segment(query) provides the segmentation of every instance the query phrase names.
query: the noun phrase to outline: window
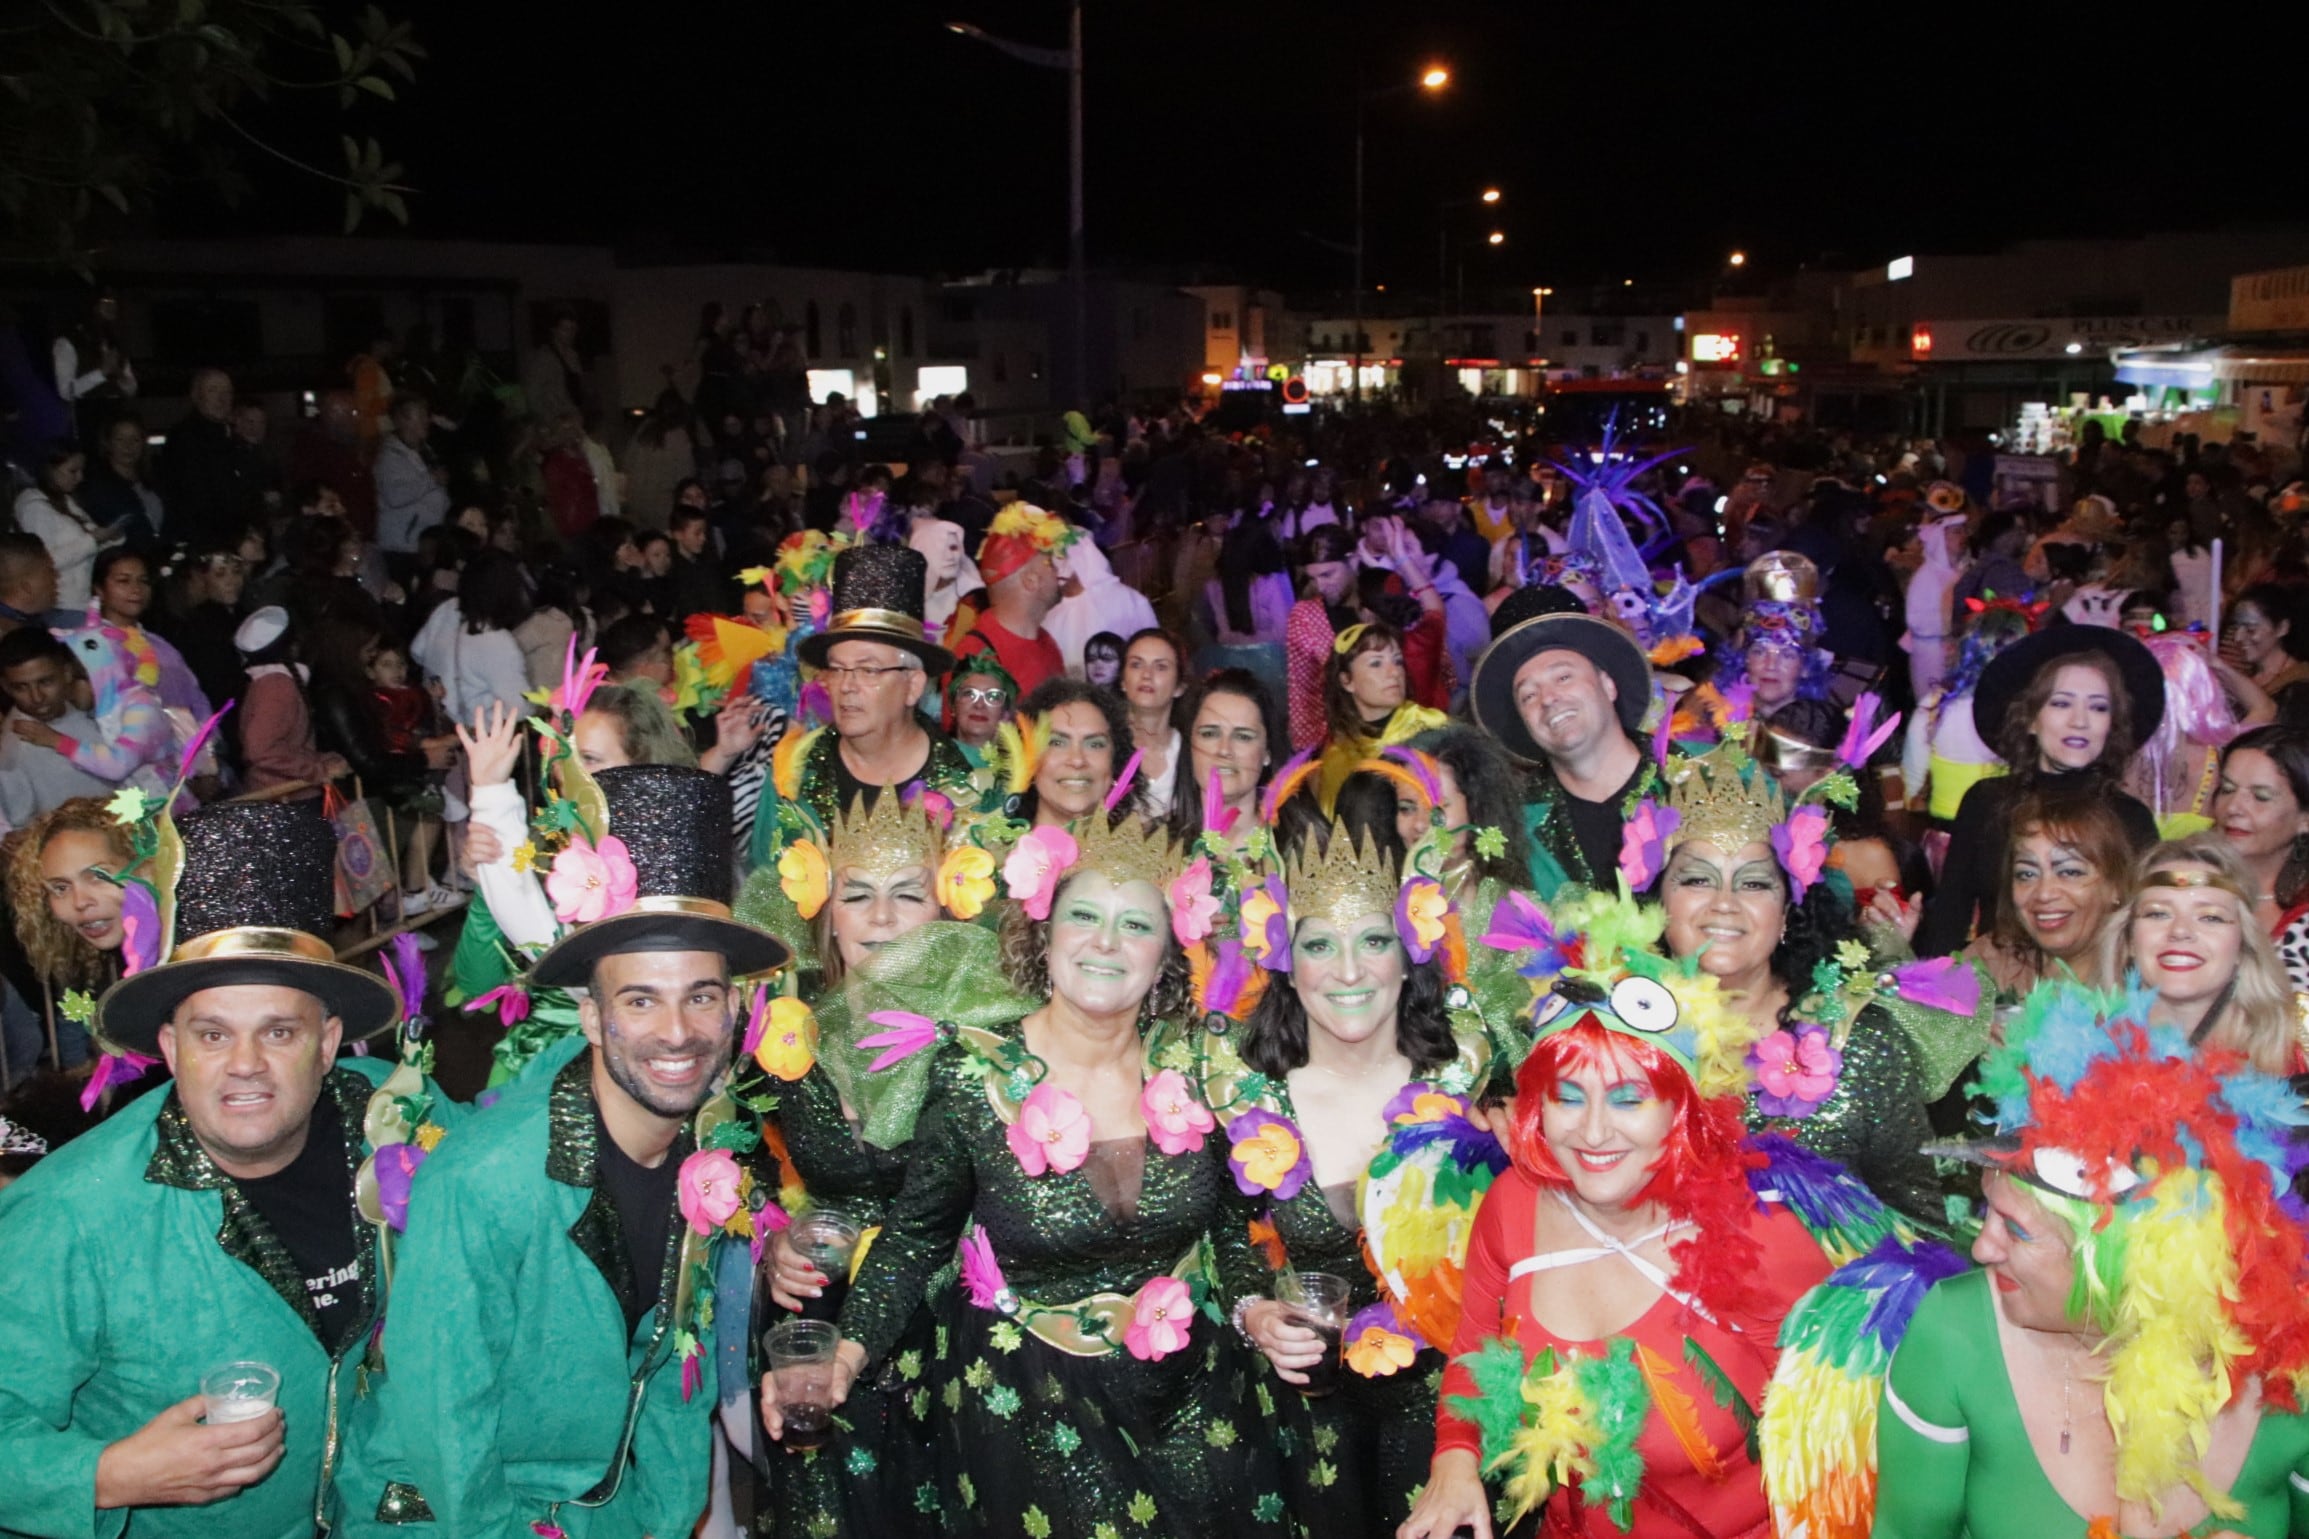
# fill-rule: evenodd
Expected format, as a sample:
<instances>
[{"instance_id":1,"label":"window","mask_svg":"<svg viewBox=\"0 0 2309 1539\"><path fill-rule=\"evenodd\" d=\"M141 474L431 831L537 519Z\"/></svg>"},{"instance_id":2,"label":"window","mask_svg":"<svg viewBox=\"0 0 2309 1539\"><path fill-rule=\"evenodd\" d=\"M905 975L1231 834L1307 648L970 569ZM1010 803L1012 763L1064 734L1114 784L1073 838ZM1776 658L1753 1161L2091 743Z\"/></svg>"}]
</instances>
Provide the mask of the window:
<instances>
[{"instance_id":1,"label":"window","mask_svg":"<svg viewBox=\"0 0 2309 1539\"><path fill-rule=\"evenodd\" d=\"M1580 333L1574 329L1566 329L1561 335L1563 346L1567 348L1577 348L1580 344Z\"/></svg>"},{"instance_id":2,"label":"window","mask_svg":"<svg viewBox=\"0 0 2309 1539\"><path fill-rule=\"evenodd\" d=\"M837 313L837 355L846 358L859 356L857 310L852 302L842 302Z\"/></svg>"},{"instance_id":3,"label":"window","mask_svg":"<svg viewBox=\"0 0 2309 1539\"><path fill-rule=\"evenodd\" d=\"M1231 311L1214 310L1211 315L1211 331L1216 333L1232 332L1234 325L1234 317Z\"/></svg>"},{"instance_id":4,"label":"window","mask_svg":"<svg viewBox=\"0 0 2309 1539\"><path fill-rule=\"evenodd\" d=\"M914 354L914 315L911 305L900 306L898 324L899 356L909 358Z\"/></svg>"},{"instance_id":5,"label":"window","mask_svg":"<svg viewBox=\"0 0 2309 1539\"><path fill-rule=\"evenodd\" d=\"M820 310L816 299L810 299L805 306L805 349L808 359L815 360L823 356Z\"/></svg>"}]
</instances>

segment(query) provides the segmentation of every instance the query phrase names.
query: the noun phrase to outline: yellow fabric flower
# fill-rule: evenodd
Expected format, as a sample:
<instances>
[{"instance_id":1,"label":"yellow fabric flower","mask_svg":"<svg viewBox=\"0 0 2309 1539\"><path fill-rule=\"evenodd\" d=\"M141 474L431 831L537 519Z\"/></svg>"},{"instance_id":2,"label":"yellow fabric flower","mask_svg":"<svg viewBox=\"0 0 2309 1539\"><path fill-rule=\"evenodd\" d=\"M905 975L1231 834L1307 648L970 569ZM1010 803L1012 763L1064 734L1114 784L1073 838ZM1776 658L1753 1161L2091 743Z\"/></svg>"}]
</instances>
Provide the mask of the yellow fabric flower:
<instances>
[{"instance_id":1,"label":"yellow fabric flower","mask_svg":"<svg viewBox=\"0 0 2309 1539\"><path fill-rule=\"evenodd\" d=\"M978 917L997 889L994 877L996 866L992 853L976 846L964 844L950 850L939 865L936 883L938 902L955 919L968 920Z\"/></svg>"},{"instance_id":2,"label":"yellow fabric flower","mask_svg":"<svg viewBox=\"0 0 2309 1539\"><path fill-rule=\"evenodd\" d=\"M1270 921L1284 911L1267 887L1263 885L1253 888L1242 898L1239 913L1244 950L1257 958L1264 958L1269 948L1266 943L1270 930Z\"/></svg>"},{"instance_id":3,"label":"yellow fabric flower","mask_svg":"<svg viewBox=\"0 0 2309 1539\"><path fill-rule=\"evenodd\" d=\"M513 851L512 864L515 873L526 873L535 869L538 858L538 851L534 841L525 841Z\"/></svg>"},{"instance_id":4,"label":"yellow fabric flower","mask_svg":"<svg viewBox=\"0 0 2309 1539\"><path fill-rule=\"evenodd\" d=\"M446 1129L438 1124L427 1122L420 1125L414 1132L413 1141L421 1148L429 1153L437 1147L446 1134Z\"/></svg>"},{"instance_id":5,"label":"yellow fabric flower","mask_svg":"<svg viewBox=\"0 0 2309 1539\"><path fill-rule=\"evenodd\" d=\"M1346 1348L1346 1360L1352 1370L1366 1377L1390 1376L1411 1365L1416 1356L1416 1347L1410 1339L1372 1323Z\"/></svg>"},{"instance_id":6,"label":"yellow fabric flower","mask_svg":"<svg viewBox=\"0 0 2309 1539\"><path fill-rule=\"evenodd\" d=\"M1450 907L1449 899L1439 883L1422 882L1413 885L1403 898L1403 915L1420 950L1430 950L1443 939Z\"/></svg>"},{"instance_id":7,"label":"yellow fabric flower","mask_svg":"<svg viewBox=\"0 0 2309 1539\"><path fill-rule=\"evenodd\" d=\"M830 872L824 851L811 839L796 839L780 856L778 862L781 889L804 920L814 919L830 895Z\"/></svg>"},{"instance_id":8,"label":"yellow fabric flower","mask_svg":"<svg viewBox=\"0 0 2309 1539\"><path fill-rule=\"evenodd\" d=\"M755 1060L764 1071L786 1082L795 1082L806 1076L815 1062L819 1025L808 1005L792 997L780 997L771 1002L763 1036L755 1051Z\"/></svg>"}]
</instances>

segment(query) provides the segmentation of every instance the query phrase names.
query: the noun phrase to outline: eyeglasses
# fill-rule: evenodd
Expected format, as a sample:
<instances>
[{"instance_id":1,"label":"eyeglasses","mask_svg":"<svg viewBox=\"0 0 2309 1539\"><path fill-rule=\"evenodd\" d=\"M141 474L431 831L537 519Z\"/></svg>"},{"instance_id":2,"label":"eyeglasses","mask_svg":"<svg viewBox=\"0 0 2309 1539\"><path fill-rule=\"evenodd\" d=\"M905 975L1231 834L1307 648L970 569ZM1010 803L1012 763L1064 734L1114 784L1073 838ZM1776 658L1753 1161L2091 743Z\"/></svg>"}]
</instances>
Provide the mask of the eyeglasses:
<instances>
[{"instance_id":1,"label":"eyeglasses","mask_svg":"<svg viewBox=\"0 0 2309 1539\"><path fill-rule=\"evenodd\" d=\"M852 681L871 687L890 675L907 673L915 670L905 665L887 665L883 666L829 666L822 670L831 688Z\"/></svg>"},{"instance_id":2,"label":"eyeglasses","mask_svg":"<svg viewBox=\"0 0 2309 1539\"><path fill-rule=\"evenodd\" d=\"M1001 687L962 687L955 692L959 703L995 707L1000 707L1006 704L1009 698L1008 691Z\"/></svg>"}]
</instances>

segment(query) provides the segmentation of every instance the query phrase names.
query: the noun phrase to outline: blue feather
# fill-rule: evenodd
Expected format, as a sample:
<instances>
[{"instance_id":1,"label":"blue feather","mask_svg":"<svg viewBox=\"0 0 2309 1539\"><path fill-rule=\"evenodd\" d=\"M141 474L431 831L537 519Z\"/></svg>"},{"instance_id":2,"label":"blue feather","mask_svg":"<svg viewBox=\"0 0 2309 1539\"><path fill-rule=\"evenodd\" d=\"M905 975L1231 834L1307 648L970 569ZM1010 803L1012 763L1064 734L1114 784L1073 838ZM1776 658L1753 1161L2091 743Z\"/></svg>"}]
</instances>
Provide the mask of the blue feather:
<instances>
[{"instance_id":1,"label":"blue feather","mask_svg":"<svg viewBox=\"0 0 2309 1539\"><path fill-rule=\"evenodd\" d=\"M1813 1233L1827 1232L1860 1246L1873 1245L1893 1230L1893 1219L1883 1203L1835 1162L1805 1149L1781 1134L1761 1134L1746 1141L1748 1147L1767 1155L1766 1167L1748 1172L1750 1188L1759 1195L1769 1190Z\"/></svg>"}]
</instances>

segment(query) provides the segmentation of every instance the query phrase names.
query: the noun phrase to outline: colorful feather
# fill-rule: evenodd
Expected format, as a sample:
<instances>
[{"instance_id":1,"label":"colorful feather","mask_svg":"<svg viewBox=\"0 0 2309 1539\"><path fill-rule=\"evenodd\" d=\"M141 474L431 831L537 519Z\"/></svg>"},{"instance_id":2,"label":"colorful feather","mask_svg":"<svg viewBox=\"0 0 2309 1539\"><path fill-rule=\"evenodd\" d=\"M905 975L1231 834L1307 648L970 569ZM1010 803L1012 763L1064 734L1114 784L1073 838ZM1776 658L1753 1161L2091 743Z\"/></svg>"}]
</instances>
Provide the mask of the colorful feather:
<instances>
[{"instance_id":1,"label":"colorful feather","mask_svg":"<svg viewBox=\"0 0 2309 1539\"><path fill-rule=\"evenodd\" d=\"M1292 757L1271 778L1262 800L1262 821L1269 827L1275 826L1280 805L1301 788L1321 768L1316 749L1309 748Z\"/></svg>"},{"instance_id":2,"label":"colorful feather","mask_svg":"<svg viewBox=\"0 0 2309 1539\"><path fill-rule=\"evenodd\" d=\"M176 779L180 783L191 776L198 756L225 716L236 703L229 700L216 711L197 729L180 754Z\"/></svg>"},{"instance_id":3,"label":"colorful feather","mask_svg":"<svg viewBox=\"0 0 2309 1539\"><path fill-rule=\"evenodd\" d=\"M788 732L772 753L772 782L780 798L787 801L798 801L803 763L819 738L822 728L803 732Z\"/></svg>"},{"instance_id":4,"label":"colorful feather","mask_svg":"<svg viewBox=\"0 0 2309 1539\"><path fill-rule=\"evenodd\" d=\"M412 1035L419 1034L425 1016L424 1005L428 989L427 972L422 945L416 934L406 931L395 935L388 941L383 958L384 970L394 986L402 1006L401 1020L412 1027Z\"/></svg>"},{"instance_id":5,"label":"colorful feather","mask_svg":"<svg viewBox=\"0 0 2309 1539\"><path fill-rule=\"evenodd\" d=\"M1143 749L1134 749L1103 801L1102 810L1109 813L1128 796L1135 781L1143 758Z\"/></svg>"},{"instance_id":6,"label":"colorful feather","mask_svg":"<svg viewBox=\"0 0 2309 1539\"><path fill-rule=\"evenodd\" d=\"M1633 1356L1655 1408L1696 1472L1709 1482L1721 1481L1727 1472L1721 1458L1700 1423L1698 1407L1689 1395L1672 1380L1677 1365L1639 1343Z\"/></svg>"},{"instance_id":7,"label":"colorful feather","mask_svg":"<svg viewBox=\"0 0 2309 1539\"><path fill-rule=\"evenodd\" d=\"M1007 795L1020 796L1033 786L1036 769L1049 741L1050 729L1047 722L1033 717L1015 717L999 726L997 737L998 750L1004 769L1004 784Z\"/></svg>"},{"instance_id":8,"label":"colorful feather","mask_svg":"<svg viewBox=\"0 0 2309 1539\"><path fill-rule=\"evenodd\" d=\"M1221 774L1214 768L1207 779L1203 797L1202 830L1221 837L1228 835L1239 818L1241 809L1228 807L1221 792Z\"/></svg>"},{"instance_id":9,"label":"colorful feather","mask_svg":"<svg viewBox=\"0 0 2309 1539\"><path fill-rule=\"evenodd\" d=\"M1838 759L1850 768L1859 769L1866 765L1898 728L1903 714L1896 712L1880 726L1875 726L1875 719L1882 706L1880 696L1864 691L1858 695L1851 710L1849 725L1838 749Z\"/></svg>"},{"instance_id":10,"label":"colorful feather","mask_svg":"<svg viewBox=\"0 0 2309 1539\"><path fill-rule=\"evenodd\" d=\"M1430 755L1397 743L1381 749L1381 760L1401 765L1411 775L1429 809L1440 808L1444 799L1439 765Z\"/></svg>"}]
</instances>

